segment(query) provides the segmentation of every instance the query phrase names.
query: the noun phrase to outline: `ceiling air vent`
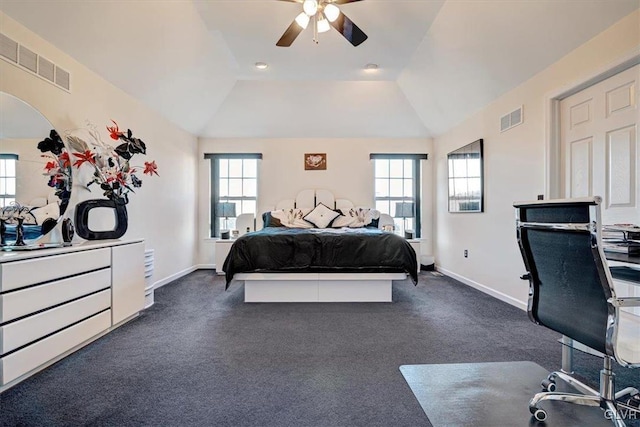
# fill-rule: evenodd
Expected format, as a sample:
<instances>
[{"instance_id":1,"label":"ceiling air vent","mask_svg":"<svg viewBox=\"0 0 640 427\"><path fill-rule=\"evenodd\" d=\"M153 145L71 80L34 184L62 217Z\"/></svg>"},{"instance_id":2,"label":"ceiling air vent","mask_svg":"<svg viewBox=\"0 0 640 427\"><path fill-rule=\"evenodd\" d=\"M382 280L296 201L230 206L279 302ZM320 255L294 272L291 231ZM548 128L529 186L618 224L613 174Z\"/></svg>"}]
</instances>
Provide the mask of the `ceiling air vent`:
<instances>
[{"instance_id":1,"label":"ceiling air vent","mask_svg":"<svg viewBox=\"0 0 640 427\"><path fill-rule=\"evenodd\" d=\"M516 126L523 122L523 108L522 106L517 109L505 115L500 118L500 131L503 132Z\"/></svg>"},{"instance_id":2,"label":"ceiling air vent","mask_svg":"<svg viewBox=\"0 0 640 427\"><path fill-rule=\"evenodd\" d=\"M0 55L4 58L14 63L17 63L18 57L18 43L11 39L0 33Z\"/></svg>"},{"instance_id":3,"label":"ceiling air vent","mask_svg":"<svg viewBox=\"0 0 640 427\"><path fill-rule=\"evenodd\" d=\"M70 91L70 76L69 72L59 67L55 64L15 41L0 32L0 58L14 64L18 64L23 69L67 91Z\"/></svg>"}]
</instances>

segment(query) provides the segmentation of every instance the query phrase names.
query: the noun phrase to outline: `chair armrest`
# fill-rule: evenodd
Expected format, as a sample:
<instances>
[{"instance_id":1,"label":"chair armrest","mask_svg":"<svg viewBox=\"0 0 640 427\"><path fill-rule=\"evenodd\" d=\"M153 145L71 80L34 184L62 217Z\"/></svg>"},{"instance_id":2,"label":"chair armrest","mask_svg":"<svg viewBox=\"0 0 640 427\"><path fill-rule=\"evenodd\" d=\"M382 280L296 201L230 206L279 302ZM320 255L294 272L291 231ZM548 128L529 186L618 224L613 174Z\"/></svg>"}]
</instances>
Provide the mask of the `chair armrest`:
<instances>
[{"instance_id":1,"label":"chair armrest","mask_svg":"<svg viewBox=\"0 0 640 427\"><path fill-rule=\"evenodd\" d=\"M640 297L623 297L621 298L617 298L615 299L611 298L607 301L617 307L640 307Z\"/></svg>"}]
</instances>

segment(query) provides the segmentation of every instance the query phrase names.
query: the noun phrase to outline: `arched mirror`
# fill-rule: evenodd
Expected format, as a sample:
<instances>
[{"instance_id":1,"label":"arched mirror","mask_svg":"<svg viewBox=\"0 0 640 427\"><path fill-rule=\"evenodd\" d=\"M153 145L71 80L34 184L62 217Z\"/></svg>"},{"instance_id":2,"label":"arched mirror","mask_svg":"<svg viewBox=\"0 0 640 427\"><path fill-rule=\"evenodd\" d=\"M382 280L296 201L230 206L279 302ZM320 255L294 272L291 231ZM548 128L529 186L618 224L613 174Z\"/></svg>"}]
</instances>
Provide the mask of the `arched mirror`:
<instances>
[{"instance_id":1,"label":"arched mirror","mask_svg":"<svg viewBox=\"0 0 640 427\"><path fill-rule=\"evenodd\" d=\"M0 92L0 216L3 235L3 248L14 249L23 242L25 248L38 246L38 241L55 227L67 208L70 199L72 172L68 153L64 144L50 122L37 110L22 100L6 93Z\"/></svg>"}]
</instances>

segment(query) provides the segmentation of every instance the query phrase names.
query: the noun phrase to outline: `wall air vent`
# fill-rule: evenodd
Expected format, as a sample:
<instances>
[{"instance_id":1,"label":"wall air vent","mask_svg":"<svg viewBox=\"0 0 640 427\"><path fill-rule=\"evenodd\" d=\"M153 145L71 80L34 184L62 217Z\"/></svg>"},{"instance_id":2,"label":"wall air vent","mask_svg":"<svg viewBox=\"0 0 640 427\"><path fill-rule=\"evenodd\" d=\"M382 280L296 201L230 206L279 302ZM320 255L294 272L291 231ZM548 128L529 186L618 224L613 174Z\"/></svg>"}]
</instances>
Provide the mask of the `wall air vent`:
<instances>
[{"instance_id":1,"label":"wall air vent","mask_svg":"<svg viewBox=\"0 0 640 427\"><path fill-rule=\"evenodd\" d=\"M505 115L500 118L500 131L503 132L514 127L523 123L523 108L522 106L517 109Z\"/></svg>"},{"instance_id":2,"label":"wall air vent","mask_svg":"<svg viewBox=\"0 0 640 427\"><path fill-rule=\"evenodd\" d=\"M3 34L0 33L0 55L4 58L16 64L18 60L18 43L7 37Z\"/></svg>"},{"instance_id":3,"label":"wall air vent","mask_svg":"<svg viewBox=\"0 0 640 427\"><path fill-rule=\"evenodd\" d=\"M70 76L69 72L61 68L52 62L44 58L33 51L13 40L0 32L0 58L21 68L45 80L66 91L70 91Z\"/></svg>"},{"instance_id":4,"label":"wall air vent","mask_svg":"<svg viewBox=\"0 0 640 427\"><path fill-rule=\"evenodd\" d=\"M51 62L47 60L40 56L39 61L38 74L42 77L49 81L54 82L55 65Z\"/></svg>"}]
</instances>

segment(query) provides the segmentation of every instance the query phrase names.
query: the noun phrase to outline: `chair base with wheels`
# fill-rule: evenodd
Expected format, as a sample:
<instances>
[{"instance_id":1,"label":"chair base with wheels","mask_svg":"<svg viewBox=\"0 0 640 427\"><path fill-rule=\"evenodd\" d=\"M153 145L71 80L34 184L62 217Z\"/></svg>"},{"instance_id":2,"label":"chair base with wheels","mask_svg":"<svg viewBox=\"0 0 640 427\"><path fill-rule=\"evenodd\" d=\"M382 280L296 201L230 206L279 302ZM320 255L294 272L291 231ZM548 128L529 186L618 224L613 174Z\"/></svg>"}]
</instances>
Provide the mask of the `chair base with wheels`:
<instances>
[{"instance_id":1,"label":"chair base with wheels","mask_svg":"<svg viewBox=\"0 0 640 427\"><path fill-rule=\"evenodd\" d=\"M548 418L545 410L539 406L540 402L547 400L563 401L586 406L601 407L605 412L605 417L612 420L617 427L625 427L624 419L640 419L640 391L633 387L628 387L614 394L615 386L615 375L611 368L612 362L610 357L604 357L604 366L600 373L600 388L599 392L571 376L561 371L552 372L541 384L543 392L538 393L529 401L529 410L536 420L544 421ZM556 379L562 380L580 392L578 393L556 392Z\"/></svg>"}]
</instances>

